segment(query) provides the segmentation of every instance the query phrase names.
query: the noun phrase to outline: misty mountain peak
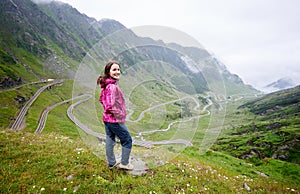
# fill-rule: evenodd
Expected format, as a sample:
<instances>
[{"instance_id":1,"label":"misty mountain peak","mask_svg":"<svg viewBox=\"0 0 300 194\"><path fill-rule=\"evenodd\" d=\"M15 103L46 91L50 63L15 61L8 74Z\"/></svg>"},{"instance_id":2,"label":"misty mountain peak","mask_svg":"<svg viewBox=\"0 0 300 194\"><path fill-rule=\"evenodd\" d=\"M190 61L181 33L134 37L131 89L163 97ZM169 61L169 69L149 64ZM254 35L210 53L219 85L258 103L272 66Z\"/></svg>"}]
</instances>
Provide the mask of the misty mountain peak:
<instances>
[{"instance_id":1,"label":"misty mountain peak","mask_svg":"<svg viewBox=\"0 0 300 194\"><path fill-rule=\"evenodd\" d=\"M294 80L288 77L283 77L285 78L281 78L276 81L273 82L265 86L264 89L267 92L271 92L285 89L290 88L296 86L296 83L293 81Z\"/></svg>"}]
</instances>

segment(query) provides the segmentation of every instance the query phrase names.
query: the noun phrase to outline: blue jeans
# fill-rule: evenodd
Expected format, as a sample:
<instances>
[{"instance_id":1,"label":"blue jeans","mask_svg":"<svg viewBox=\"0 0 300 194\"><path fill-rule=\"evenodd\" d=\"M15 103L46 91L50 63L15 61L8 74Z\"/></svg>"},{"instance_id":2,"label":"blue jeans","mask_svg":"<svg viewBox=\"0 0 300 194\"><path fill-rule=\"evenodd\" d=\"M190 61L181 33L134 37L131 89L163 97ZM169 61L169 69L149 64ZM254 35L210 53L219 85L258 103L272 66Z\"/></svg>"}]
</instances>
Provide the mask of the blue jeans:
<instances>
[{"instance_id":1,"label":"blue jeans","mask_svg":"<svg viewBox=\"0 0 300 194\"><path fill-rule=\"evenodd\" d=\"M113 165L117 162L116 161L114 153L114 147L116 143L116 141L115 137L117 136L120 140L122 147L122 157L121 162L123 165L127 165L129 163L129 159L132 147L132 139L130 134L125 124L126 123L112 123L104 122L106 131L106 155L108 162L109 167Z\"/></svg>"}]
</instances>

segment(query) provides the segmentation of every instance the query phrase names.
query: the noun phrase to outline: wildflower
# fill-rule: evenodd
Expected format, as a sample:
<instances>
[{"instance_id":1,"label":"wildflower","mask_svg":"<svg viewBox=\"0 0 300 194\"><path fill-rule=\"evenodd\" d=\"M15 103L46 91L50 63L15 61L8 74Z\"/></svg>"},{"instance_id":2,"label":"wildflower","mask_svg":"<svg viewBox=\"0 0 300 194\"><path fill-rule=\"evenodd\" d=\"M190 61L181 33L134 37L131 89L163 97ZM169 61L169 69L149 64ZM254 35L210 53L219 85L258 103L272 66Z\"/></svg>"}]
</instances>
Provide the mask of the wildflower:
<instances>
[{"instance_id":1,"label":"wildflower","mask_svg":"<svg viewBox=\"0 0 300 194\"><path fill-rule=\"evenodd\" d=\"M44 191L45 189L46 188L41 188L41 191Z\"/></svg>"},{"instance_id":2,"label":"wildflower","mask_svg":"<svg viewBox=\"0 0 300 194\"><path fill-rule=\"evenodd\" d=\"M197 172L197 170L193 168L190 168L193 172Z\"/></svg>"},{"instance_id":3,"label":"wildflower","mask_svg":"<svg viewBox=\"0 0 300 194\"><path fill-rule=\"evenodd\" d=\"M66 191L67 189L68 188L64 188L63 191Z\"/></svg>"}]
</instances>

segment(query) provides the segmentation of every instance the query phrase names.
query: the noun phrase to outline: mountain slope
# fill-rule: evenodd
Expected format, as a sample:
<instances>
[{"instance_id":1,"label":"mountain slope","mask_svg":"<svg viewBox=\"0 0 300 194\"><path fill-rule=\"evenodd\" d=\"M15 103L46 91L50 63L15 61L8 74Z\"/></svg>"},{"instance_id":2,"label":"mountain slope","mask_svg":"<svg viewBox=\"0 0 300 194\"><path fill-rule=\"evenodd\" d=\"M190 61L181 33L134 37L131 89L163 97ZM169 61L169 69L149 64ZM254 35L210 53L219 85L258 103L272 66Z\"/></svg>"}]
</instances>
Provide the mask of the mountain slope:
<instances>
[{"instance_id":1,"label":"mountain slope","mask_svg":"<svg viewBox=\"0 0 300 194\"><path fill-rule=\"evenodd\" d=\"M0 25L7 27L1 28L0 35L1 39L0 48L4 54L16 61L17 65L10 63L10 66L17 66L13 70L9 70L8 64L1 64L2 73L2 77L12 77L15 81L19 80L26 81L34 79L40 79L55 75L59 77L72 78L79 63L96 43L102 40L104 36L120 30L126 30L125 26L118 22L110 19L105 19L98 21L85 15L80 13L74 8L67 4L59 2L53 1L49 3L36 4L29 0L3 0L0 4L1 21ZM210 56L207 51L199 48L188 48L177 45L176 48L150 39L137 37L134 33L128 30L127 36L130 45L131 40L140 42L144 44L149 44L160 45L160 47L156 47L140 49L136 48L124 54L118 58L123 64L134 64L141 61L150 60L159 60L176 65L179 68L187 75L197 92L203 92L209 90L205 80L203 75L208 74L208 76L215 74L218 70L213 68L207 70L203 69L203 72L195 72L189 68L189 63L176 50L183 51L191 59L197 63ZM224 82L228 88L236 88L230 72L224 71ZM258 92L239 82L240 89L238 92L243 91ZM216 62L210 61L203 61L208 65L210 63L220 67ZM20 67L30 73L29 75L20 70ZM14 71L14 77L9 71ZM175 51L167 48L175 48ZM106 52L114 52L114 50L110 50ZM129 38L134 36L134 40ZM220 85L223 83L218 83L215 85ZM4 83L1 85L10 85ZM231 95L231 90L228 90Z\"/></svg>"},{"instance_id":2,"label":"mountain slope","mask_svg":"<svg viewBox=\"0 0 300 194\"><path fill-rule=\"evenodd\" d=\"M1 28L0 35L1 40L0 45L0 49L10 57L14 59L15 64L11 63L1 64L2 69L9 67L13 69L15 77L22 78L23 81L27 81L38 80L55 74L57 77L61 77L67 74L68 70L66 66L62 65L60 61L64 62L72 58L78 60L82 57L85 52L84 45L77 41L76 37L72 36L64 30L63 26L57 23L47 15L35 4L29 0L16 0L12 1L8 0L0 1L0 10L1 17L0 26L6 26ZM47 63L55 70L53 71L44 71L44 64L51 59L57 58L56 62ZM10 77L10 74L3 73L2 77ZM60 67L55 67L56 64L60 64ZM8 85L4 83L1 85Z\"/></svg>"},{"instance_id":3,"label":"mountain slope","mask_svg":"<svg viewBox=\"0 0 300 194\"><path fill-rule=\"evenodd\" d=\"M64 28L64 32L68 32L69 35L74 37L78 41L82 42L82 44L77 46L83 46L85 50L92 47L96 43L103 37L103 32L99 28L97 29L94 24L98 22L96 20L78 12L76 9L67 4L62 3L53 1L49 3L44 3L38 4L39 8L50 17L55 21L55 23ZM77 45L72 45L72 49L75 49ZM84 56L86 51L83 51L82 56Z\"/></svg>"},{"instance_id":4,"label":"mountain slope","mask_svg":"<svg viewBox=\"0 0 300 194\"><path fill-rule=\"evenodd\" d=\"M268 94L260 98L253 101L251 101L241 106L240 108L249 108L250 111L257 115L261 115L268 116L268 118L282 117L289 116L297 116L299 112L300 104L300 86L296 86L296 87L289 89L283 90L276 92Z\"/></svg>"},{"instance_id":5,"label":"mountain slope","mask_svg":"<svg viewBox=\"0 0 300 194\"><path fill-rule=\"evenodd\" d=\"M243 112L249 111L253 113L252 120L248 123L240 124L236 126L232 126L231 129L228 129L226 134L220 138L214 147L217 150L222 150L231 155L258 163L263 159L273 158L290 162L300 164L300 121L299 117L300 103L300 86L297 87L272 93L269 94L262 97L246 103L239 107L235 114L242 118Z\"/></svg>"}]
</instances>

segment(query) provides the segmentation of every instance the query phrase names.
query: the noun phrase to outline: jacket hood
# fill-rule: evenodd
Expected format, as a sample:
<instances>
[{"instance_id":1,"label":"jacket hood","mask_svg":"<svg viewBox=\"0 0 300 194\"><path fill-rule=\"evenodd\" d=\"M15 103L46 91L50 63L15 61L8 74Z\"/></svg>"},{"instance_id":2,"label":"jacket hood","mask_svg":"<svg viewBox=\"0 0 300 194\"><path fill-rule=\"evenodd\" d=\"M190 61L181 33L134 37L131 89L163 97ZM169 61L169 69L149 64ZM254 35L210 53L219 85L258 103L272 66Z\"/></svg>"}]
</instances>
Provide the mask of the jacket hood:
<instances>
[{"instance_id":1,"label":"jacket hood","mask_svg":"<svg viewBox=\"0 0 300 194\"><path fill-rule=\"evenodd\" d=\"M112 78L108 78L104 81L106 82L100 82L100 87L104 89L104 87L105 89L108 84L116 84L118 80ZM100 79L102 79L101 77Z\"/></svg>"}]
</instances>

